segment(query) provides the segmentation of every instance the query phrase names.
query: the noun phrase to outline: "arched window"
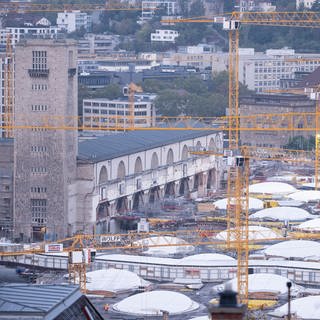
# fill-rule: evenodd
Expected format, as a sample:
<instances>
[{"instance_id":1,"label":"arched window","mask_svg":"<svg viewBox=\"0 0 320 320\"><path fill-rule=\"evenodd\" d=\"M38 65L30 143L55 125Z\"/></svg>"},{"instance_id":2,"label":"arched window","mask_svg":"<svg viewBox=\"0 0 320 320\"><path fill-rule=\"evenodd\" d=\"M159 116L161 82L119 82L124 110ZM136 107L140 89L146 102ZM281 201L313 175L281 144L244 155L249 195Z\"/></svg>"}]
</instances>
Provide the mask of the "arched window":
<instances>
[{"instance_id":1,"label":"arched window","mask_svg":"<svg viewBox=\"0 0 320 320\"><path fill-rule=\"evenodd\" d=\"M124 179L125 175L126 175L126 171L125 166L123 161L120 161L119 166L118 164L117 177L119 179Z\"/></svg>"},{"instance_id":2,"label":"arched window","mask_svg":"<svg viewBox=\"0 0 320 320\"><path fill-rule=\"evenodd\" d=\"M100 169L99 180L99 185L105 184L108 180L108 175L107 170L105 166L102 166L101 171Z\"/></svg>"},{"instance_id":3,"label":"arched window","mask_svg":"<svg viewBox=\"0 0 320 320\"><path fill-rule=\"evenodd\" d=\"M215 143L214 138L211 138L209 143L208 150L211 151L215 150Z\"/></svg>"},{"instance_id":4,"label":"arched window","mask_svg":"<svg viewBox=\"0 0 320 320\"><path fill-rule=\"evenodd\" d=\"M137 174L142 172L143 171L142 166L142 161L140 157L137 157L135 162L134 173Z\"/></svg>"},{"instance_id":5,"label":"arched window","mask_svg":"<svg viewBox=\"0 0 320 320\"><path fill-rule=\"evenodd\" d=\"M181 160L187 160L188 158L188 148L185 144L182 150Z\"/></svg>"},{"instance_id":6,"label":"arched window","mask_svg":"<svg viewBox=\"0 0 320 320\"><path fill-rule=\"evenodd\" d=\"M155 168L159 167L159 161L158 156L156 152L155 151L152 155L151 162L151 169L155 169Z\"/></svg>"},{"instance_id":7,"label":"arched window","mask_svg":"<svg viewBox=\"0 0 320 320\"><path fill-rule=\"evenodd\" d=\"M168 151L167 155L167 159L166 164L168 165L172 165L174 162L174 157L173 150L170 148Z\"/></svg>"}]
</instances>

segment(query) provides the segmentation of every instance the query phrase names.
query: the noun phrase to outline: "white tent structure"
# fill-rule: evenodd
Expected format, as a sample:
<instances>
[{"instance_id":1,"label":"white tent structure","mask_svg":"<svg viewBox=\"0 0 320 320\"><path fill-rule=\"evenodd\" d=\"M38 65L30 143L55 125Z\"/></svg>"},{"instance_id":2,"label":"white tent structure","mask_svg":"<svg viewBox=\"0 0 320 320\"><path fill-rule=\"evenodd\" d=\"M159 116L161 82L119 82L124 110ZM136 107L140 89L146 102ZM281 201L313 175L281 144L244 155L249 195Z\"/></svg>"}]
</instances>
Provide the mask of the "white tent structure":
<instances>
[{"instance_id":1,"label":"white tent structure","mask_svg":"<svg viewBox=\"0 0 320 320\"><path fill-rule=\"evenodd\" d=\"M296 315L299 319L317 320L320 319L320 296L309 296L307 297L300 298L291 301L291 313ZM277 308L273 311L268 314L274 318L279 318L283 319L287 315L288 311L288 305L287 303Z\"/></svg>"},{"instance_id":2,"label":"white tent structure","mask_svg":"<svg viewBox=\"0 0 320 320\"><path fill-rule=\"evenodd\" d=\"M87 291L106 291L116 293L134 290L140 287L146 287L150 285L150 282L144 280L134 273L126 270L112 269L105 269L87 272Z\"/></svg>"},{"instance_id":3,"label":"white tent structure","mask_svg":"<svg viewBox=\"0 0 320 320\"><path fill-rule=\"evenodd\" d=\"M249 197L249 210L256 210L263 209L263 202L262 200L251 197ZM222 199L221 199L214 202L213 205L217 208L222 210L226 210L227 209L228 199L226 198ZM231 198L231 203L233 202Z\"/></svg>"},{"instance_id":4,"label":"white tent structure","mask_svg":"<svg viewBox=\"0 0 320 320\"><path fill-rule=\"evenodd\" d=\"M249 226L249 240L257 240L272 239L279 238L280 234L268 228L260 226ZM219 240L226 241L227 239L227 230L221 232L216 235L216 239ZM236 240L235 237L234 232L231 232L231 235L230 240L232 241Z\"/></svg>"},{"instance_id":5,"label":"white tent structure","mask_svg":"<svg viewBox=\"0 0 320 320\"><path fill-rule=\"evenodd\" d=\"M291 185L286 183L280 182L263 182L261 183L254 184L249 186L249 193L252 194L261 194L280 195L286 195L297 191L298 190Z\"/></svg>"},{"instance_id":6,"label":"white tent structure","mask_svg":"<svg viewBox=\"0 0 320 320\"><path fill-rule=\"evenodd\" d=\"M265 273L260 273L256 274L250 274L248 280L249 287L248 288L249 293L262 292L274 293L278 295L283 294L287 292L287 282L290 281L288 278L275 274ZM224 284L217 285L213 287L213 291L218 292L222 292L226 286L232 290L238 292L238 287L237 278L232 278L234 279L228 281ZM291 290L291 294L296 297L303 288L293 283Z\"/></svg>"},{"instance_id":7,"label":"white tent structure","mask_svg":"<svg viewBox=\"0 0 320 320\"><path fill-rule=\"evenodd\" d=\"M134 242L133 245L136 246L140 246L148 249L143 253L148 255L164 257L173 256L179 254L189 254L195 251L194 246L190 245L184 240L176 237L166 236L156 236L153 237L142 239ZM178 244L178 247L173 245Z\"/></svg>"},{"instance_id":8,"label":"white tent structure","mask_svg":"<svg viewBox=\"0 0 320 320\"><path fill-rule=\"evenodd\" d=\"M303 231L316 232L320 231L320 218L316 218L316 219L309 220L302 223L297 226L295 226L295 229L298 229Z\"/></svg>"},{"instance_id":9,"label":"white tent structure","mask_svg":"<svg viewBox=\"0 0 320 320\"><path fill-rule=\"evenodd\" d=\"M303 260L308 258L312 258L319 257L320 259L320 243L315 241L303 240L291 240L289 241L285 241L272 245L264 250L265 257L276 257L280 258L289 259Z\"/></svg>"},{"instance_id":10,"label":"white tent structure","mask_svg":"<svg viewBox=\"0 0 320 320\"><path fill-rule=\"evenodd\" d=\"M201 316L199 317L198 317L190 319L191 320L210 320L209 317L210 316Z\"/></svg>"},{"instance_id":11,"label":"white tent structure","mask_svg":"<svg viewBox=\"0 0 320 320\"><path fill-rule=\"evenodd\" d=\"M112 308L116 311L133 315L158 316L162 315L161 309L162 310L168 311L170 315L175 315L193 311L199 308L199 304L192 300L188 297L182 294L171 291L161 290L156 291L145 292L133 295L126 298L118 303L114 304Z\"/></svg>"},{"instance_id":12,"label":"white tent structure","mask_svg":"<svg viewBox=\"0 0 320 320\"><path fill-rule=\"evenodd\" d=\"M305 210L300 208L284 206L282 207L274 207L261 210L251 215L250 215L249 219L256 220L262 220L283 221L304 221L308 219L312 219L316 216L312 215Z\"/></svg>"},{"instance_id":13,"label":"white tent structure","mask_svg":"<svg viewBox=\"0 0 320 320\"><path fill-rule=\"evenodd\" d=\"M206 263L214 261L235 261L235 259L229 256L224 254L214 253L205 253L201 254L198 254L185 257L179 260L181 264L192 263Z\"/></svg>"},{"instance_id":14,"label":"white tent structure","mask_svg":"<svg viewBox=\"0 0 320 320\"><path fill-rule=\"evenodd\" d=\"M316 201L320 200L320 191L314 190L303 190L301 191L295 192L291 194L288 195L288 197L294 200L302 201L307 202L312 201Z\"/></svg>"},{"instance_id":15,"label":"white tent structure","mask_svg":"<svg viewBox=\"0 0 320 320\"><path fill-rule=\"evenodd\" d=\"M288 173L288 174L273 176L267 178L267 181L274 182L293 182L294 178L295 180L296 175Z\"/></svg>"}]
</instances>

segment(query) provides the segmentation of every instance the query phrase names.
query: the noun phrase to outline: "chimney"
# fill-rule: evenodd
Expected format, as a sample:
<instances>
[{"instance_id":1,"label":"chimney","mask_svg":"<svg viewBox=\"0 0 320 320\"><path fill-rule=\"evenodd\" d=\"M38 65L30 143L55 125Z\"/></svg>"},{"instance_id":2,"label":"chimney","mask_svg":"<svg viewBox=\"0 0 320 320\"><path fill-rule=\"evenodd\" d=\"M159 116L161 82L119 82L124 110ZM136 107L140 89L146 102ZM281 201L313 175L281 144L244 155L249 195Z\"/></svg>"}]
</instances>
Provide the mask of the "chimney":
<instances>
[{"instance_id":1,"label":"chimney","mask_svg":"<svg viewBox=\"0 0 320 320\"><path fill-rule=\"evenodd\" d=\"M240 304L237 303L237 293L226 287L225 290L219 294L220 298L219 305L209 305L209 312L212 320L243 320L245 316L246 312L246 305Z\"/></svg>"}]
</instances>

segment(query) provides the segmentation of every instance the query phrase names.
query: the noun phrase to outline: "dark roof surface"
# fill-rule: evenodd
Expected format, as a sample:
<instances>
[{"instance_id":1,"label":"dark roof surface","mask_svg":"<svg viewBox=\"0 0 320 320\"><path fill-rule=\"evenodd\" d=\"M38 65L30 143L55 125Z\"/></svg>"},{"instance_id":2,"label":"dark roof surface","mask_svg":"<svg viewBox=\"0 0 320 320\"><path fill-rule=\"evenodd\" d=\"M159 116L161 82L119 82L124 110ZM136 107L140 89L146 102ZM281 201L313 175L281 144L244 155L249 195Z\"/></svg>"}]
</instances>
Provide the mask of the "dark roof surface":
<instances>
[{"instance_id":1,"label":"dark roof surface","mask_svg":"<svg viewBox=\"0 0 320 320\"><path fill-rule=\"evenodd\" d=\"M310 74L303 79L301 85L300 83L299 87L309 87L318 86L320 83L320 67L319 67L316 69Z\"/></svg>"},{"instance_id":2,"label":"dark roof surface","mask_svg":"<svg viewBox=\"0 0 320 320\"><path fill-rule=\"evenodd\" d=\"M79 143L78 159L93 162L97 162L105 160L109 160L118 157L123 156L142 151L177 142L195 138L207 135L212 133L215 131L207 130L198 130L200 131L192 130L163 130L137 131L128 132L108 135L100 137L96 139L84 141Z\"/></svg>"},{"instance_id":3,"label":"dark roof surface","mask_svg":"<svg viewBox=\"0 0 320 320\"><path fill-rule=\"evenodd\" d=\"M0 285L0 314L9 313L27 313L46 314L61 303L64 303L66 299L78 292L80 297L81 295L78 286L62 285L41 285L19 284ZM68 307L68 305L64 305L64 309Z\"/></svg>"}]
</instances>

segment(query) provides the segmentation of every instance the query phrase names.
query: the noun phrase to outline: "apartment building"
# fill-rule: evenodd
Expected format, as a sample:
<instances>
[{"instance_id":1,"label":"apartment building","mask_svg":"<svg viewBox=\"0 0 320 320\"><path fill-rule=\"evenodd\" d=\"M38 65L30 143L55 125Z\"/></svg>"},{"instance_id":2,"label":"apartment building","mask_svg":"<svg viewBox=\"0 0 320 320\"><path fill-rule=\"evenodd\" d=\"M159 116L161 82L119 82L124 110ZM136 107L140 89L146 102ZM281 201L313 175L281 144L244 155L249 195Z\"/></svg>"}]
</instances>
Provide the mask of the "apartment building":
<instances>
[{"instance_id":1,"label":"apartment building","mask_svg":"<svg viewBox=\"0 0 320 320\"><path fill-rule=\"evenodd\" d=\"M302 7L307 9L311 9L316 0L296 0L296 9L298 9L302 8Z\"/></svg>"},{"instance_id":2,"label":"apartment building","mask_svg":"<svg viewBox=\"0 0 320 320\"><path fill-rule=\"evenodd\" d=\"M257 11L274 11L276 10L276 6L272 5L271 1L257 0L239 0L238 6L240 12Z\"/></svg>"},{"instance_id":3,"label":"apartment building","mask_svg":"<svg viewBox=\"0 0 320 320\"><path fill-rule=\"evenodd\" d=\"M151 38L151 42L168 42L175 43L176 38L179 36L179 32L174 30L162 30L158 29L153 33L151 33L150 38Z\"/></svg>"},{"instance_id":4,"label":"apartment building","mask_svg":"<svg viewBox=\"0 0 320 320\"><path fill-rule=\"evenodd\" d=\"M255 53L253 49L247 50L240 51L239 68L239 80L251 90L258 92L262 92L280 88L280 79L294 79L295 73L300 71L309 72L313 72L320 64L320 54L298 54L292 49L270 49L263 53Z\"/></svg>"},{"instance_id":5,"label":"apartment building","mask_svg":"<svg viewBox=\"0 0 320 320\"><path fill-rule=\"evenodd\" d=\"M14 190L15 194L14 211L14 236L26 241L38 241L43 239L45 234L50 239L66 237L70 229L68 223L68 194L76 176L77 134L77 130L54 130L49 128L68 121L68 125L77 126L77 79L76 74L77 46L75 41L67 40L52 40L39 39L23 41L17 44L15 59L15 90L20 93L15 97L15 125L30 125L32 129L16 129L14 139ZM39 125L46 123L45 127L39 127ZM50 119L49 122L43 119Z\"/></svg>"},{"instance_id":6,"label":"apartment building","mask_svg":"<svg viewBox=\"0 0 320 320\"><path fill-rule=\"evenodd\" d=\"M143 0L141 6L142 4L141 22L146 21L152 19L155 13L156 9L160 7L165 9L165 15L171 16L177 14L177 9L178 5L176 0Z\"/></svg>"},{"instance_id":7,"label":"apartment building","mask_svg":"<svg viewBox=\"0 0 320 320\"><path fill-rule=\"evenodd\" d=\"M0 30L0 45L5 46L7 40L7 36L10 35L11 42L13 46L14 47L20 40L24 39L41 37L42 38L57 38L59 31L58 27L54 26L35 26L30 27L8 27L1 29Z\"/></svg>"},{"instance_id":8,"label":"apartment building","mask_svg":"<svg viewBox=\"0 0 320 320\"><path fill-rule=\"evenodd\" d=\"M120 36L116 35L93 34L86 34L83 39L79 39L78 42L78 54L81 55L104 55L113 51L114 51L115 47L120 43Z\"/></svg>"},{"instance_id":9,"label":"apartment building","mask_svg":"<svg viewBox=\"0 0 320 320\"><path fill-rule=\"evenodd\" d=\"M126 128L131 126L130 109L129 98L126 97L113 100L100 98L101 99L83 99L83 122L85 127L96 128L95 132L103 133L110 128L117 127ZM141 93L141 94L134 94L134 127L151 127L155 125L156 115L154 101L156 95L152 94Z\"/></svg>"},{"instance_id":10,"label":"apartment building","mask_svg":"<svg viewBox=\"0 0 320 320\"><path fill-rule=\"evenodd\" d=\"M91 15L84 12L78 11L73 11L69 12L65 11L63 12L59 12L57 16L57 25L59 29L59 30L63 30L69 33L73 32L82 28L89 32L91 31L92 23L92 19Z\"/></svg>"}]
</instances>

